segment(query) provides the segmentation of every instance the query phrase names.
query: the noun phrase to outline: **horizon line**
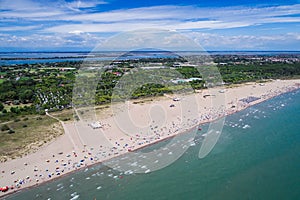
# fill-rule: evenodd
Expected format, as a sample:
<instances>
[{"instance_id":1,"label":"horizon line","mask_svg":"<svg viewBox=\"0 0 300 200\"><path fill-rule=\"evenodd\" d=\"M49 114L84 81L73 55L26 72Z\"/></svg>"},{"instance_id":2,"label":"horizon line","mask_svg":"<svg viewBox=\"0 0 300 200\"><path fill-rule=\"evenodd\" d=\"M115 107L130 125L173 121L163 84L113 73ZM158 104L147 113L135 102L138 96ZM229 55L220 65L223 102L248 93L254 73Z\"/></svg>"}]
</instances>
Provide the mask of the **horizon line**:
<instances>
[{"instance_id":1,"label":"horizon line","mask_svg":"<svg viewBox=\"0 0 300 200\"><path fill-rule=\"evenodd\" d=\"M1 51L0 49L0 53L94 53L113 52L300 52L300 50L215 50L199 51L195 51L191 50L191 51L186 50L180 51L176 51L158 50L135 50L131 51L119 50L111 51L113 50L103 51L98 51L80 50L76 51L52 50L38 50L34 51L28 50L30 51Z\"/></svg>"}]
</instances>

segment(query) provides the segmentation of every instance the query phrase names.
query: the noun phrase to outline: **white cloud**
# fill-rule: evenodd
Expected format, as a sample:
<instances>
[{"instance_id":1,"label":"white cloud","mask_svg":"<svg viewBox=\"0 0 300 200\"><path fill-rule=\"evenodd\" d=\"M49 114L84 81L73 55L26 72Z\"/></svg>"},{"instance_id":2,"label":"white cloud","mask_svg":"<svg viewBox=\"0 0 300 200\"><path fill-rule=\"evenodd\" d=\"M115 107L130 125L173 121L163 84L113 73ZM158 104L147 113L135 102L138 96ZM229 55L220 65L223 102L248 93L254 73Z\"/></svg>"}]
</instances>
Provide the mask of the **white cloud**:
<instances>
[{"instance_id":1,"label":"white cloud","mask_svg":"<svg viewBox=\"0 0 300 200\"><path fill-rule=\"evenodd\" d=\"M261 36L245 35L227 36L218 34L198 33L196 32L202 29L216 30L217 29L227 29L277 23L300 23L300 4L281 6L255 7L244 7L203 8L192 6L174 6L170 5L162 6L145 7L129 9L122 9L103 12L95 12L95 6L107 3L101 0L84 1L80 0L69 2L62 0L57 1L19 0L0 0L0 8L6 11L0 11L0 19L2 23L1 32L16 31L26 31L26 36L5 35L6 40L2 38L0 46L11 45L15 46L20 45L36 45L40 46L47 45L55 45L59 46L70 45L79 45L92 46L103 40L103 37L97 36L103 33L117 33L125 31L148 28L157 29L175 30L185 32L196 41L200 42L203 46L211 48L216 48L220 46L254 48L261 48L270 43L299 42L300 37L298 33L275 34L271 36ZM175 42L170 38L165 38L165 43Z\"/></svg>"},{"instance_id":2,"label":"white cloud","mask_svg":"<svg viewBox=\"0 0 300 200\"><path fill-rule=\"evenodd\" d=\"M249 26L253 25L278 22L282 23L287 22L300 22L300 17L292 17L289 15L300 14L300 4L285 6L259 7L237 7L213 8L204 8L189 6L161 6L145 7L130 9L124 9L101 12L88 12L88 10L80 10L80 8L93 8L94 5L106 3L105 2L89 1L74 1L70 3L63 2L47 2L43 4L34 2L27 0L28 4L18 0L15 5L9 4L8 0L4 0L3 7L7 6L8 10L0 13L0 17L5 18L23 18L30 21L44 21L57 22L51 26L54 26L61 21L60 26L64 25L65 21L68 21L68 25L75 25L79 23L86 24L98 23L101 23L107 26L114 23L116 27L123 24L140 23L150 28L154 26L156 27L162 25L172 28L178 25L178 29L191 29L208 28L215 29L239 27ZM108 32L110 28L105 28ZM27 12L18 12L22 10Z\"/></svg>"},{"instance_id":3,"label":"white cloud","mask_svg":"<svg viewBox=\"0 0 300 200\"><path fill-rule=\"evenodd\" d=\"M185 36L177 32L172 31L168 31L156 29L145 29L143 30L131 31L118 34L110 38L99 46L97 48L98 51L109 50L116 50L129 51L139 49L151 48L156 49L161 49L171 51L190 51L201 50L200 46L192 40Z\"/></svg>"},{"instance_id":4,"label":"white cloud","mask_svg":"<svg viewBox=\"0 0 300 200\"><path fill-rule=\"evenodd\" d=\"M84 33L84 31L76 30L68 32L68 33L72 34L79 35L83 33Z\"/></svg>"},{"instance_id":5,"label":"white cloud","mask_svg":"<svg viewBox=\"0 0 300 200\"><path fill-rule=\"evenodd\" d=\"M298 33L275 34L271 35L262 35L258 36L248 35L239 35L229 36L218 34L204 33L190 32L185 34L196 42L204 48L207 49L232 49L237 50L235 49L241 50L245 49L256 50L267 50L272 46L277 46L286 47L292 44L296 50L300 44L300 34Z\"/></svg>"},{"instance_id":6,"label":"white cloud","mask_svg":"<svg viewBox=\"0 0 300 200\"><path fill-rule=\"evenodd\" d=\"M39 1L25 0L17 0L13 1L7 0L4 0L0 1L0 7L6 11L1 11L0 14L0 19L4 18L5 19L11 18L9 19L21 18L24 20L34 20L34 18L44 18L46 19L50 17L57 16L65 14L63 10L59 8L59 3L55 2L49 2L45 1L43 2Z\"/></svg>"},{"instance_id":7,"label":"white cloud","mask_svg":"<svg viewBox=\"0 0 300 200\"><path fill-rule=\"evenodd\" d=\"M83 30L87 32L116 32L142 28L160 28L181 30L202 29L224 29L251 26L270 23L277 23L300 22L300 17L291 17L290 14L300 14L300 4L298 5L286 6L282 6L262 8L235 7L211 9L186 6L160 6L145 8L139 8L124 10L119 10L97 13L85 13L73 15L65 15L60 18L61 19L72 21L75 23L64 25L66 24L50 27L44 31L57 32L68 32L77 29Z\"/></svg>"},{"instance_id":8,"label":"white cloud","mask_svg":"<svg viewBox=\"0 0 300 200\"><path fill-rule=\"evenodd\" d=\"M64 20L64 17L71 15L75 15L81 12L81 8L92 8L100 4L107 4L103 1L84 1L76 0L78 1L67 2L63 0L55 1L47 0L43 1L33 0L13 0L15 1L7 0L0 0L0 7L6 11L0 12L0 18L23 18L29 20L43 20L47 21L60 20Z\"/></svg>"},{"instance_id":9,"label":"white cloud","mask_svg":"<svg viewBox=\"0 0 300 200\"><path fill-rule=\"evenodd\" d=\"M83 33L79 35L69 34L57 34L51 35L35 34L28 36L21 36L6 34L0 34L0 43L2 47L32 47L41 48L45 47L49 48L54 47L88 47L92 48L97 44L102 43L105 39L105 38L87 33Z\"/></svg>"},{"instance_id":10,"label":"white cloud","mask_svg":"<svg viewBox=\"0 0 300 200\"><path fill-rule=\"evenodd\" d=\"M62 25L47 28L43 30L44 32L57 33L66 33L75 32L78 30L85 32L96 33L115 32L119 32L135 30L140 29L150 29L152 28L156 29L175 30L180 31L180 30L203 29L203 28L210 29L223 29L239 27L245 27L250 25L249 23L239 22L233 22L211 21L187 22L179 22L175 23L174 21L166 20L154 20L146 23L142 21L127 22L129 21L122 22L108 23L109 24L99 23L74 24Z\"/></svg>"},{"instance_id":11,"label":"white cloud","mask_svg":"<svg viewBox=\"0 0 300 200\"><path fill-rule=\"evenodd\" d=\"M300 41L300 33L288 33L287 35L293 38L295 38L295 39Z\"/></svg>"},{"instance_id":12,"label":"white cloud","mask_svg":"<svg viewBox=\"0 0 300 200\"><path fill-rule=\"evenodd\" d=\"M38 25L34 25L32 26L12 26L0 27L0 31L23 31L36 29L41 27Z\"/></svg>"},{"instance_id":13,"label":"white cloud","mask_svg":"<svg viewBox=\"0 0 300 200\"><path fill-rule=\"evenodd\" d=\"M31 10L31 11L35 10L40 7L41 7L41 5L40 3L36 1L26 0L14 0L13 2L10 0L1 0L0 3L0 7L3 9L13 11L26 11Z\"/></svg>"},{"instance_id":14,"label":"white cloud","mask_svg":"<svg viewBox=\"0 0 300 200\"><path fill-rule=\"evenodd\" d=\"M190 50L194 48L194 50L201 50L201 48L208 50L285 50L299 50L300 40L300 34L295 32L283 34L263 35L258 36L248 35L236 35L230 36L219 34L192 32L188 32L181 36L177 34L172 34L173 31L170 31L170 34L160 35L159 32L154 30L153 33L150 30L143 33L133 32L136 37L130 36L131 40L126 40L126 35L121 34L114 37L107 42L105 37L83 32L78 33L46 35L42 34L35 34L28 36L21 36L6 34L0 34L0 43L2 47L35 47L35 48L76 47L80 48L84 47L92 49L100 45L101 50L114 50L118 48L118 50L126 49L149 48L159 48L179 50ZM151 34L158 34L157 41ZM191 42L188 38L189 38L196 43ZM195 45L192 48L191 45Z\"/></svg>"},{"instance_id":15,"label":"white cloud","mask_svg":"<svg viewBox=\"0 0 300 200\"><path fill-rule=\"evenodd\" d=\"M107 4L107 2L103 1L87 1L75 0L77 1L70 2L66 2L65 6L70 9L76 11L80 11L80 8L91 8L101 4Z\"/></svg>"}]
</instances>

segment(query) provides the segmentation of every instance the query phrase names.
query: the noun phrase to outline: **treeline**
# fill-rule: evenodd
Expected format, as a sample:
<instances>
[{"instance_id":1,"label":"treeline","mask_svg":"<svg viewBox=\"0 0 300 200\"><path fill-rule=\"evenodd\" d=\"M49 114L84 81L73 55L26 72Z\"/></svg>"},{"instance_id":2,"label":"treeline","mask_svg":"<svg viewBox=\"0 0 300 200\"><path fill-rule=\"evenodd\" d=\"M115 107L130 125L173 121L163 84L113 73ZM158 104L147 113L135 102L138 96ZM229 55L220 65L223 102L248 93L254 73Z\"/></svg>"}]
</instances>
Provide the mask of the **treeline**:
<instances>
[{"instance_id":1,"label":"treeline","mask_svg":"<svg viewBox=\"0 0 300 200\"><path fill-rule=\"evenodd\" d=\"M267 79L291 78L292 78L300 75L300 63L295 63L291 64L285 63L276 63L272 64L268 64L242 65L238 65L218 66L220 72L224 81L228 84L235 83L241 83L246 82Z\"/></svg>"},{"instance_id":2,"label":"treeline","mask_svg":"<svg viewBox=\"0 0 300 200\"><path fill-rule=\"evenodd\" d=\"M168 67L173 67L176 62L183 61L178 58L168 58L158 59L153 58L149 59L119 61L108 66L101 74L97 73L97 69L88 69L78 76L78 70L80 63L74 62L49 64L44 66L40 64L30 65L8 66L0 68L0 73L2 84L0 81L0 106L1 116L12 116L21 114L44 113L45 108L51 111L72 107L74 83L76 78L76 85L79 89L75 98L77 105L92 103L99 104L109 103L113 100L133 98L134 99L142 97L159 96L165 93L184 92L192 90L206 88L206 80L215 73L219 73L226 84L231 84L268 79L287 78L292 78L296 76L300 76L300 63L267 63L265 64L257 63L245 65L241 64L227 65L218 65L215 71L211 74L205 72L205 67L199 72L196 68L189 66L177 66L171 69ZM158 69L142 69L135 66L143 66L150 63L154 65L165 66L165 68ZM190 82L180 82L174 83L175 79L205 78L202 80L194 80ZM89 87L96 82L95 93L88 94ZM4 106L9 104L14 105L5 109ZM74 68L64 70L64 68Z\"/></svg>"},{"instance_id":3,"label":"treeline","mask_svg":"<svg viewBox=\"0 0 300 200\"><path fill-rule=\"evenodd\" d=\"M35 86L36 82L31 78L30 77L26 77L24 78L20 78L19 80L15 78L13 79L6 80L1 84L0 85L0 101L3 102L11 101L15 104L24 103L32 103L34 100L34 94Z\"/></svg>"}]
</instances>

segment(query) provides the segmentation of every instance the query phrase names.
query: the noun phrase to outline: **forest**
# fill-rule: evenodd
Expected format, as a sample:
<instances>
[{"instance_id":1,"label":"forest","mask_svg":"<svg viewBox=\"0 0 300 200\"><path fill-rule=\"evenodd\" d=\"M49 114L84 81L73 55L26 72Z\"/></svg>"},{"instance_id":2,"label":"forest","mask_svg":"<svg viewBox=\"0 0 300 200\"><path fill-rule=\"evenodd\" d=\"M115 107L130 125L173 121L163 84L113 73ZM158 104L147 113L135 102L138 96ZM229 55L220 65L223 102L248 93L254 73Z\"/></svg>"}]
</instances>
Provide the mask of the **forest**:
<instances>
[{"instance_id":1,"label":"forest","mask_svg":"<svg viewBox=\"0 0 300 200\"><path fill-rule=\"evenodd\" d=\"M80 62L71 62L36 64L29 64L0 67L0 119L8 119L17 115L36 114L44 114L46 109L50 111L56 111L72 107L72 98L75 80L78 84L82 84L82 89L85 90L85 85L96 84L96 90L94 97L90 96L85 97L93 99L96 105L109 103L113 100L124 99L133 99L154 96L160 96L166 93L170 93L188 90L196 90L203 89L207 87L205 79L201 73L194 67L189 65L177 58L155 58L144 59L138 60L125 60L111 63L100 70L93 68L89 68L86 70L79 70L80 66ZM226 65L222 64L216 64L224 85L236 84L253 81L264 81L272 79L287 79L300 77L300 62L270 62L232 63L228 62ZM159 66L159 70L154 67L152 70L151 66ZM125 84L133 85L135 87L129 87ZM140 75L135 75L138 70ZM178 66L177 62L183 62ZM140 66L148 66L146 69ZM83 101L75 103L83 104ZM84 72L79 75L79 71ZM82 92L81 96L84 96L84 92ZM184 81L190 79L193 81ZM92 62L89 66L93 66Z\"/></svg>"}]
</instances>

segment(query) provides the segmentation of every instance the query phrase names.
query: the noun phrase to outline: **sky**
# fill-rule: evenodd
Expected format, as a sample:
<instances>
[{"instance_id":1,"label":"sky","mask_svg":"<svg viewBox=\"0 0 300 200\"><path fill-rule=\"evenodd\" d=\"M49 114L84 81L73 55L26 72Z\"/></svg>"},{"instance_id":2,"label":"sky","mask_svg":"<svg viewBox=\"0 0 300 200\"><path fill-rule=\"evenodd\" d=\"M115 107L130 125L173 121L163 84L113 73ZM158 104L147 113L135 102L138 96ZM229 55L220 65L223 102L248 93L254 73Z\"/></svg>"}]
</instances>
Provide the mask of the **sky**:
<instances>
[{"instance_id":1,"label":"sky","mask_svg":"<svg viewBox=\"0 0 300 200\"><path fill-rule=\"evenodd\" d=\"M229 1L221 0L153 0L149 1L135 0L77 0L73 1L67 0L0 0L0 51L90 51L96 46L119 34L129 31L134 31L142 29L160 29L178 32L198 44L204 49L210 51L238 50L255 51L300 51L300 0L271 0L267 1L247 0L233 0Z\"/></svg>"}]
</instances>

